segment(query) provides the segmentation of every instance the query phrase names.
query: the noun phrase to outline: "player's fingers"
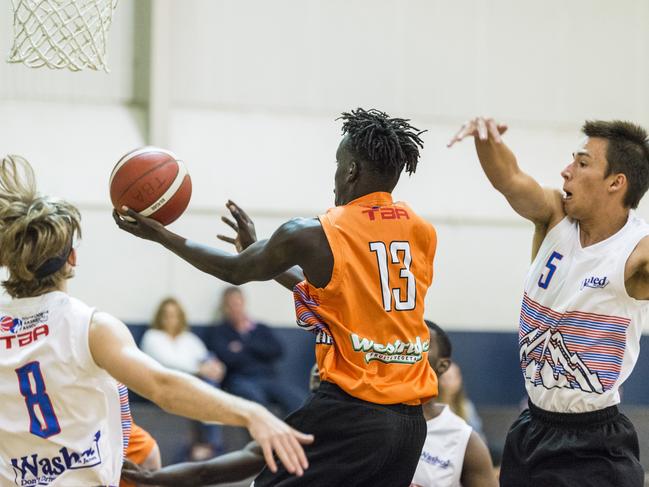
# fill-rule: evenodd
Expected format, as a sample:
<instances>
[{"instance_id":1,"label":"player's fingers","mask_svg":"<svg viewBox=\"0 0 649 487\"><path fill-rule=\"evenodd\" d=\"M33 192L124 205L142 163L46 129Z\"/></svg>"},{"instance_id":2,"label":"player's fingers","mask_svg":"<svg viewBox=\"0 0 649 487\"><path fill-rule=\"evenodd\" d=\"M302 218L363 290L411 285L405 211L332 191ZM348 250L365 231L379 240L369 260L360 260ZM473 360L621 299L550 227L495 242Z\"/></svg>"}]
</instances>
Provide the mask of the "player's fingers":
<instances>
[{"instance_id":1,"label":"player's fingers","mask_svg":"<svg viewBox=\"0 0 649 487\"><path fill-rule=\"evenodd\" d=\"M286 446L291 458L295 465L295 473L299 478L304 474L304 470L308 467L308 463L306 457L302 448L292 435L288 435L285 442Z\"/></svg>"},{"instance_id":2,"label":"player's fingers","mask_svg":"<svg viewBox=\"0 0 649 487\"><path fill-rule=\"evenodd\" d=\"M447 144L447 147L450 147L457 142L461 141L460 134L462 134L465 129L467 125L467 123L466 123L462 125L462 126L453 136L449 141Z\"/></svg>"},{"instance_id":3,"label":"player's fingers","mask_svg":"<svg viewBox=\"0 0 649 487\"><path fill-rule=\"evenodd\" d=\"M125 230L130 229L133 224L133 223L128 221L125 216L120 214L117 210L113 210L113 218L119 228Z\"/></svg>"},{"instance_id":4,"label":"player's fingers","mask_svg":"<svg viewBox=\"0 0 649 487\"><path fill-rule=\"evenodd\" d=\"M268 440L264 440L261 445L264 458L266 463L268 467L272 473L277 473L277 466L275 461L273 457L273 451Z\"/></svg>"},{"instance_id":5,"label":"player's fingers","mask_svg":"<svg viewBox=\"0 0 649 487\"><path fill-rule=\"evenodd\" d=\"M242 217L242 218L248 222L252 222L250 218L245 211L239 205L234 202L230 200L230 202L237 210Z\"/></svg>"},{"instance_id":6,"label":"player's fingers","mask_svg":"<svg viewBox=\"0 0 649 487\"><path fill-rule=\"evenodd\" d=\"M236 207L230 207L230 209L231 213L238 225L243 226L241 227L246 226L247 222L245 219Z\"/></svg>"},{"instance_id":7,"label":"player's fingers","mask_svg":"<svg viewBox=\"0 0 649 487\"><path fill-rule=\"evenodd\" d=\"M139 222L145 218L147 218L141 215L137 212L131 209L126 206L122 206L122 211L125 215L125 216L129 217L135 221Z\"/></svg>"},{"instance_id":8,"label":"player's fingers","mask_svg":"<svg viewBox=\"0 0 649 487\"><path fill-rule=\"evenodd\" d=\"M138 472L139 467L135 464L126 459L124 459L121 472L124 474L125 473L133 474L137 474Z\"/></svg>"},{"instance_id":9,"label":"player's fingers","mask_svg":"<svg viewBox=\"0 0 649 487\"><path fill-rule=\"evenodd\" d=\"M229 237L225 235L221 235L220 233L215 237L219 239L219 240L223 240L225 242L233 244L231 245L236 245L237 243L236 239Z\"/></svg>"},{"instance_id":10,"label":"player's fingers","mask_svg":"<svg viewBox=\"0 0 649 487\"><path fill-rule=\"evenodd\" d=\"M305 452L297 438L294 430L293 433L290 437L291 447L297 456L299 463L303 469L307 469L309 466L307 457Z\"/></svg>"},{"instance_id":11,"label":"player's fingers","mask_svg":"<svg viewBox=\"0 0 649 487\"><path fill-rule=\"evenodd\" d=\"M142 473L135 470L125 470L123 469L121 473L123 477L136 482L145 482L147 479L146 475Z\"/></svg>"},{"instance_id":12,"label":"player's fingers","mask_svg":"<svg viewBox=\"0 0 649 487\"><path fill-rule=\"evenodd\" d=\"M465 123L449 142L446 147L450 147L456 143L459 142L466 137L472 134L476 131L476 127L475 120L470 121Z\"/></svg>"},{"instance_id":13,"label":"player's fingers","mask_svg":"<svg viewBox=\"0 0 649 487\"><path fill-rule=\"evenodd\" d=\"M502 141L496 122L492 119L488 119L486 122L489 133L493 138L496 143L501 143Z\"/></svg>"},{"instance_id":14,"label":"player's fingers","mask_svg":"<svg viewBox=\"0 0 649 487\"><path fill-rule=\"evenodd\" d=\"M314 435L310 434L306 434L292 428L293 436L302 444L309 444L313 443L314 439Z\"/></svg>"},{"instance_id":15,"label":"player's fingers","mask_svg":"<svg viewBox=\"0 0 649 487\"><path fill-rule=\"evenodd\" d=\"M240 226L246 226L250 221L245 212L237 205L233 202L231 202L229 208L230 212Z\"/></svg>"},{"instance_id":16,"label":"player's fingers","mask_svg":"<svg viewBox=\"0 0 649 487\"><path fill-rule=\"evenodd\" d=\"M479 138L482 141L486 141L488 138L488 132L486 124L484 118L480 117L478 117L476 122Z\"/></svg>"},{"instance_id":17,"label":"player's fingers","mask_svg":"<svg viewBox=\"0 0 649 487\"><path fill-rule=\"evenodd\" d=\"M234 238L219 234L217 235L217 239L218 239L233 245L236 245L236 239Z\"/></svg>"},{"instance_id":18,"label":"player's fingers","mask_svg":"<svg viewBox=\"0 0 649 487\"><path fill-rule=\"evenodd\" d=\"M272 441L273 449L283 465L289 473L296 473L298 469L301 470L301 469L297 463L297 458L289 452L290 451L282 438L275 437Z\"/></svg>"},{"instance_id":19,"label":"player's fingers","mask_svg":"<svg viewBox=\"0 0 649 487\"><path fill-rule=\"evenodd\" d=\"M238 225L233 221L228 218L228 217L223 216L222 215L221 220L229 226L236 232L238 232Z\"/></svg>"},{"instance_id":20,"label":"player's fingers","mask_svg":"<svg viewBox=\"0 0 649 487\"><path fill-rule=\"evenodd\" d=\"M293 437L289 433L281 438L282 445L284 446L287 456L295 467L294 472L297 476L303 476L303 465L302 460L300 457L299 451L303 452L301 447Z\"/></svg>"}]
</instances>

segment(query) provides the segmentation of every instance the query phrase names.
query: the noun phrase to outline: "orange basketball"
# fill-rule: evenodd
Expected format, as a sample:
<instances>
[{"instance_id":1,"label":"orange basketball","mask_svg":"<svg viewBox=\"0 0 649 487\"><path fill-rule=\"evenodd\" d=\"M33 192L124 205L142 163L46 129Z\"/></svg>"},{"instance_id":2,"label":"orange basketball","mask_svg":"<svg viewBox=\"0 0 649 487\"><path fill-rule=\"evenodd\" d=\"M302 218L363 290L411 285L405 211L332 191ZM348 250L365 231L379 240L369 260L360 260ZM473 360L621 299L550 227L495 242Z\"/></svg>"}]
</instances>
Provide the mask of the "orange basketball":
<instances>
[{"instance_id":1,"label":"orange basketball","mask_svg":"<svg viewBox=\"0 0 649 487\"><path fill-rule=\"evenodd\" d=\"M123 205L145 216L155 219L164 225L168 225L177 219L188 206L192 190L191 179L184 164L172 152L155 147L147 146L130 152L123 156L114 167L110 177L110 195L113 206L120 212Z\"/></svg>"}]
</instances>

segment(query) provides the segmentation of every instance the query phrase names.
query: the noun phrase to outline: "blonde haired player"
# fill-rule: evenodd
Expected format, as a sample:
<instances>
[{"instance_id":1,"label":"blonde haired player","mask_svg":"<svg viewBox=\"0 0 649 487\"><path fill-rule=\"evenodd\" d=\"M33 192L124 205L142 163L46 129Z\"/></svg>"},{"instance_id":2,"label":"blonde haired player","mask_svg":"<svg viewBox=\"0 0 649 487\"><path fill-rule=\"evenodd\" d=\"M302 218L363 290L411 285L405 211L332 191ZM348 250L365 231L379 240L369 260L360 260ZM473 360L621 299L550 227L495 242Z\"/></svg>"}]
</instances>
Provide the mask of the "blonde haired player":
<instances>
[{"instance_id":1,"label":"blonde haired player","mask_svg":"<svg viewBox=\"0 0 649 487\"><path fill-rule=\"evenodd\" d=\"M5 485L72 485L77 486L118 485L122 461L122 428L117 380L170 412L203 421L219 421L227 424L245 426L261 445L270 468L277 469L271 453L276 453L288 471L301 475L307 464L300 442L307 443L312 438L294 430L257 404L226 394L188 375L166 369L138 350L125 324L108 314L94 309L67 294L66 281L72 277L77 255L72 241L80 234L80 214L76 207L63 200L38 194L32 167L22 157L8 156L0 164L0 265L8 270L8 278L1 284L13 300L0 308L0 400L3 410L0 420L0 484Z\"/></svg>"}]
</instances>

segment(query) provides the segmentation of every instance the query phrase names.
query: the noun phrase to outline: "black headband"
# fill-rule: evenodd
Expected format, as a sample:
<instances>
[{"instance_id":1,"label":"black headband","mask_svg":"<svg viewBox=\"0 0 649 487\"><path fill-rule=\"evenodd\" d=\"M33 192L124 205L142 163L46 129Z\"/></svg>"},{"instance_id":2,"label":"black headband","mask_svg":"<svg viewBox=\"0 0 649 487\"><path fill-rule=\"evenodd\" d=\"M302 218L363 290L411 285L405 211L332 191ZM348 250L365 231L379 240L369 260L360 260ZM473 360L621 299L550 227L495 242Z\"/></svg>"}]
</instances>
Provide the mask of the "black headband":
<instances>
[{"instance_id":1,"label":"black headband","mask_svg":"<svg viewBox=\"0 0 649 487\"><path fill-rule=\"evenodd\" d=\"M72 233L69 243L60 255L47 259L44 263L35 270L34 274L37 279L43 279L59 271L66 263L73 247L73 238Z\"/></svg>"}]
</instances>

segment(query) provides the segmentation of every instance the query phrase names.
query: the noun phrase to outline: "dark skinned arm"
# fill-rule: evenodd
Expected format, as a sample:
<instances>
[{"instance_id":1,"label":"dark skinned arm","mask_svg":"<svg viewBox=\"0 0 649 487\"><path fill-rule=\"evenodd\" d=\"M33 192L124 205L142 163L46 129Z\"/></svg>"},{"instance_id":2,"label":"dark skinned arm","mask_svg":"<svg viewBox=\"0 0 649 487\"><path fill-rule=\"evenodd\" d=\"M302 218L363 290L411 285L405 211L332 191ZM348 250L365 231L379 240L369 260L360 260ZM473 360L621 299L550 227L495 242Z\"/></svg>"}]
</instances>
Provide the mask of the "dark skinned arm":
<instances>
[{"instance_id":1,"label":"dark skinned arm","mask_svg":"<svg viewBox=\"0 0 649 487\"><path fill-rule=\"evenodd\" d=\"M257 241L256 232L254 223L244 210L231 200L227 200L226 207L230 212L234 220L224 216L220 219L236 232L236 237L232 238L221 234L217 235L218 239L234 245L239 253ZM297 283L304 281L305 277L303 271L298 265L293 267L273 279L291 292Z\"/></svg>"},{"instance_id":2,"label":"dark skinned arm","mask_svg":"<svg viewBox=\"0 0 649 487\"><path fill-rule=\"evenodd\" d=\"M466 448L461 477L461 485L464 487L497 487L498 483L494 472L491 458L488 449L483 441L476 432L472 431Z\"/></svg>"},{"instance_id":3,"label":"dark skinned arm","mask_svg":"<svg viewBox=\"0 0 649 487\"><path fill-rule=\"evenodd\" d=\"M288 221L279 227L268 240L258 241L239 254L231 254L184 238L168 230L157 221L140 215L132 210L124 208L122 212L134 221L126 221L114 210L113 217L119 228L138 237L160 243L198 269L227 282L237 285L252 281L262 281L271 279L296 265L302 267L312 283L319 287L323 287L329 282L333 267L333 257L320 222L315 219L296 219Z\"/></svg>"},{"instance_id":4,"label":"dark skinned arm","mask_svg":"<svg viewBox=\"0 0 649 487\"><path fill-rule=\"evenodd\" d=\"M259 472L264 467L264 460L259 447L256 442L250 442L244 449L199 462L186 462L168 466L155 471L146 470L133 463L126 461L122 469L122 477L140 484L150 485L188 487L200 485L210 485L228 482L236 482L244 480Z\"/></svg>"}]
</instances>

